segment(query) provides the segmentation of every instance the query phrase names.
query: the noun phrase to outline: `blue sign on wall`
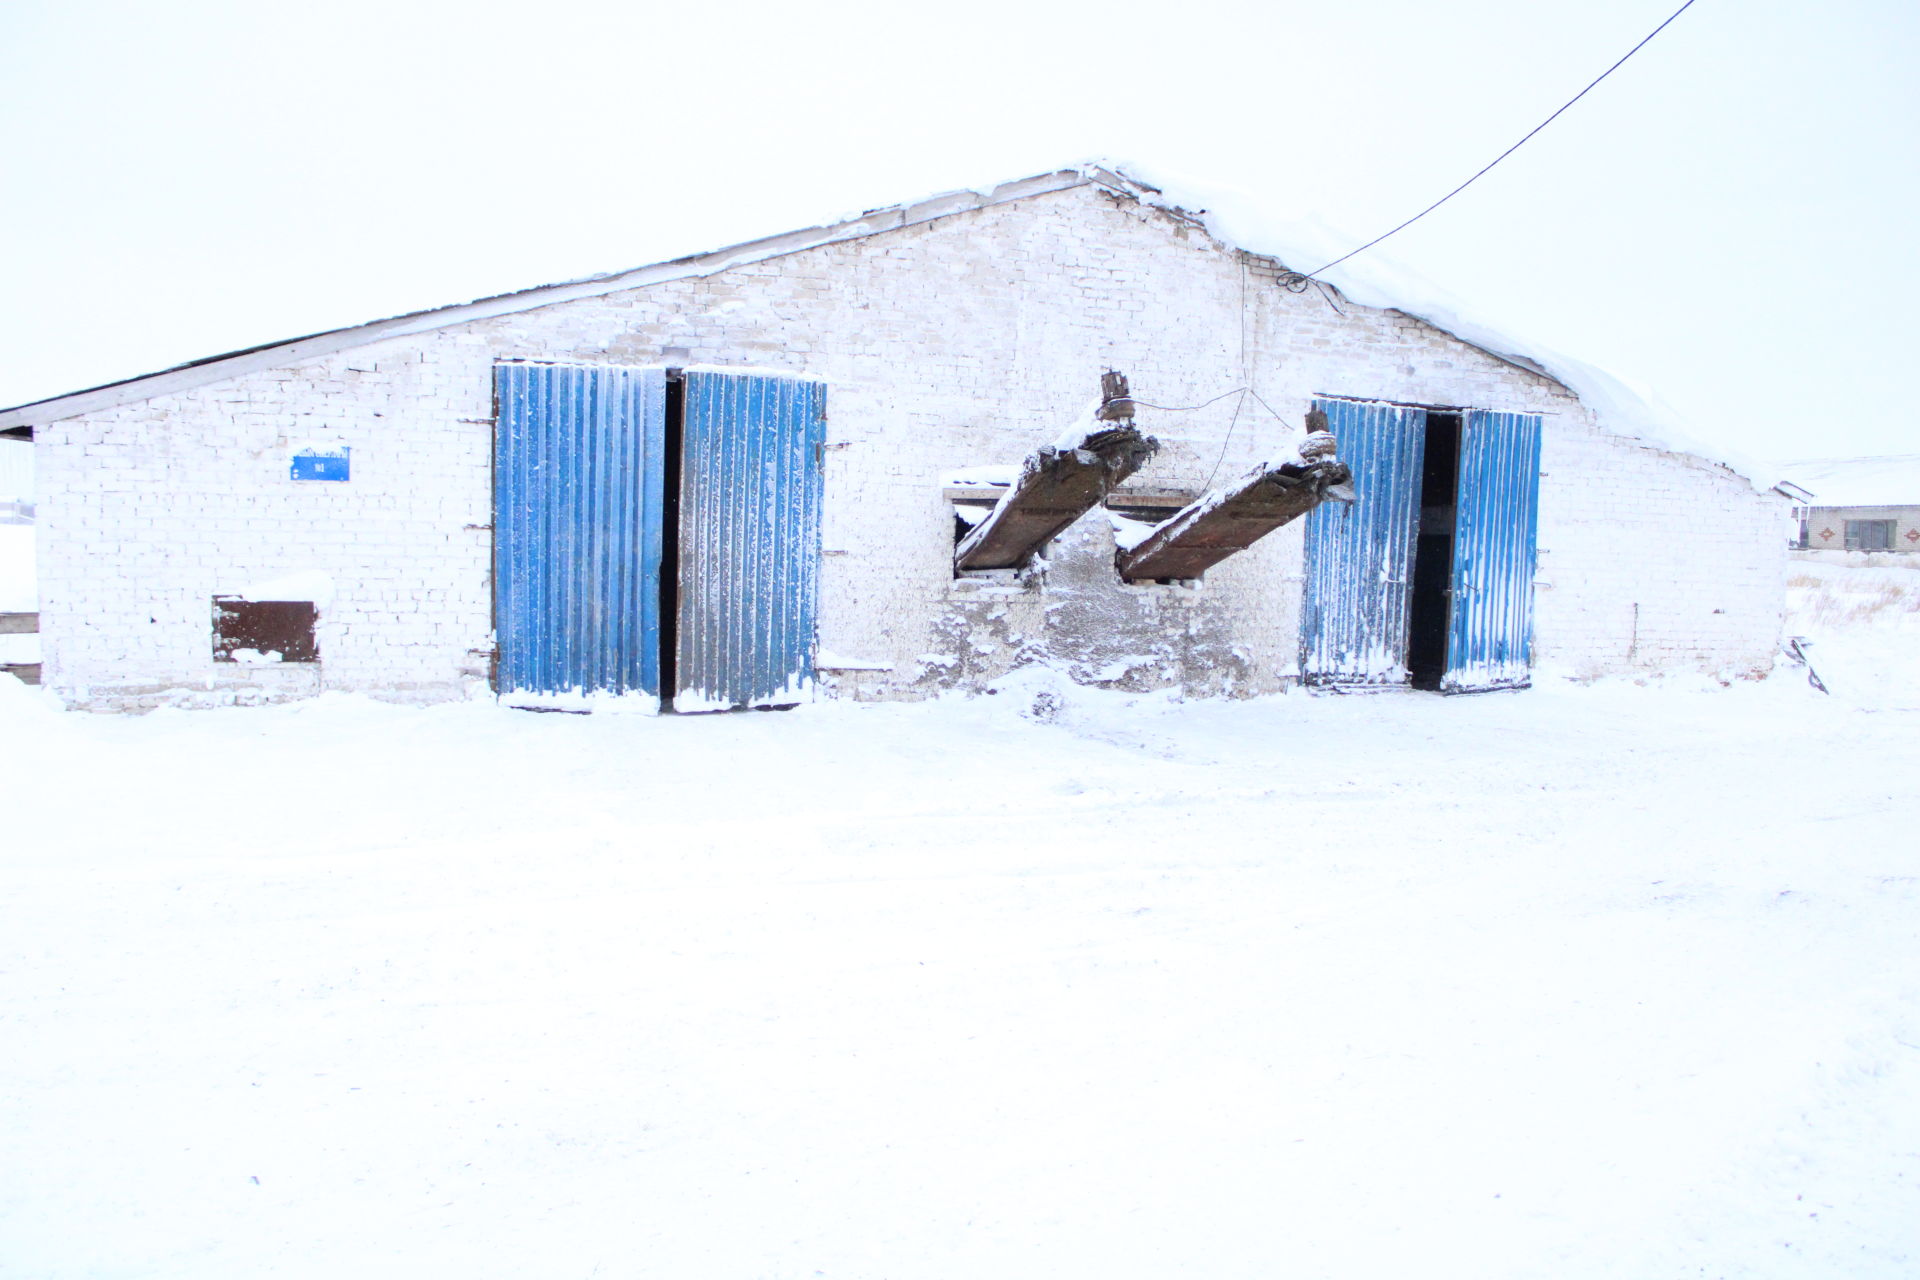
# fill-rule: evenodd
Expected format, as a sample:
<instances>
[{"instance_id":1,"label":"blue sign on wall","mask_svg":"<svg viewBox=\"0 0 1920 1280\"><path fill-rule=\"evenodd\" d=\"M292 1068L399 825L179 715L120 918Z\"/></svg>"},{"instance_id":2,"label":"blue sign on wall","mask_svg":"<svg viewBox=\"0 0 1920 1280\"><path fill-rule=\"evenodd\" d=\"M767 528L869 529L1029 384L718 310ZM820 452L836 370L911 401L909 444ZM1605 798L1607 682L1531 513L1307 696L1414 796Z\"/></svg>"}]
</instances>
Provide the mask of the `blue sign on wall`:
<instances>
[{"instance_id":1,"label":"blue sign on wall","mask_svg":"<svg viewBox=\"0 0 1920 1280\"><path fill-rule=\"evenodd\" d=\"M348 481L350 477L350 448L343 448L336 453L301 453L294 456L291 463L291 478L296 481Z\"/></svg>"}]
</instances>

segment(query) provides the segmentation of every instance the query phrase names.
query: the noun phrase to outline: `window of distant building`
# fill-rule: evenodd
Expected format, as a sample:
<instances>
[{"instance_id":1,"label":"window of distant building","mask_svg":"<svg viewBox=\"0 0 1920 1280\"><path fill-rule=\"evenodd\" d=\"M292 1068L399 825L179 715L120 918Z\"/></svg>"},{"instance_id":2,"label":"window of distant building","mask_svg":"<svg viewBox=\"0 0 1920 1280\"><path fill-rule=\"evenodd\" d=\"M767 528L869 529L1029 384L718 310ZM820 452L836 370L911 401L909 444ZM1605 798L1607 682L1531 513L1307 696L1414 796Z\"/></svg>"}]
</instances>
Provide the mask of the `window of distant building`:
<instances>
[{"instance_id":1,"label":"window of distant building","mask_svg":"<svg viewBox=\"0 0 1920 1280\"><path fill-rule=\"evenodd\" d=\"M1870 551L1887 551L1893 549L1896 522L1892 520L1846 520L1845 525L1845 548L1849 550Z\"/></svg>"}]
</instances>

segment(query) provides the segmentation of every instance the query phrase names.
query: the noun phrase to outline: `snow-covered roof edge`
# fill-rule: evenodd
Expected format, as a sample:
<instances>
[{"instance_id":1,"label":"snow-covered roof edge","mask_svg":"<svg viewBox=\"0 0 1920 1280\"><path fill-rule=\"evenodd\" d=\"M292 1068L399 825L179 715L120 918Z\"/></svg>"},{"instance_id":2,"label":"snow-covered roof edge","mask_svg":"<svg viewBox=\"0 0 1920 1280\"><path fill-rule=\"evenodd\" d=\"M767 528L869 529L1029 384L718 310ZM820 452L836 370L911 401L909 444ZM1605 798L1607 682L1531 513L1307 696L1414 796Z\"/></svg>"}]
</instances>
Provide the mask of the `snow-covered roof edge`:
<instances>
[{"instance_id":1,"label":"snow-covered roof edge","mask_svg":"<svg viewBox=\"0 0 1920 1280\"><path fill-rule=\"evenodd\" d=\"M945 192L836 221L635 268L506 293L224 353L134 377L0 410L0 431L28 427L187 390L246 373L275 368L372 343L568 301L685 278L709 275L737 266L922 223L963 212L1089 184L1093 180L1082 165L979 188Z\"/></svg>"},{"instance_id":2,"label":"snow-covered roof edge","mask_svg":"<svg viewBox=\"0 0 1920 1280\"><path fill-rule=\"evenodd\" d=\"M1779 468L1697 438L1684 427L1675 411L1655 395L1597 367L1536 343L1515 338L1478 315L1443 288L1374 250L1316 276L1358 304L1409 314L1499 358L1544 374L1571 390L1609 432L1666 451L1691 454L1726 467L1764 493L1781 480ZM1294 271L1311 272L1363 243L1310 218L1276 224L1246 192L1144 167L1131 161L1099 160L1080 167L1097 181L1107 173L1137 188L1142 200L1198 223L1223 244L1276 260Z\"/></svg>"},{"instance_id":3,"label":"snow-covered roof edge","mask_svg":"<svg viewBox=\"0 0 1920 1280\"><path fill-rule=\"evenodd\" d=\"M1920 454L1809 458L1782 461L1778 465L1806 495L1804 504L1825 507L1880 507L1920 505Z\"/></svg>"},{"instance_id":4,"label":"snow-covered roof edge","mask_svg":"<svg viewBox=\"0 0 1920 1280\"><path fill-rule=\"evenodd\" d=\"M1195 221L1221 242L1303 271L1336 257L1354 242L1313 221L1276 225L1241 191L1144 169L1131 162L1097 159L1022 179L933 195L832 222L645 266L497 295L216 355L152 373L0 410L0 431L23 428L187 390L246 373L281 367L379 341L671 280L708 275L736 266L1090 183ZM1609 431L1669 451L1691 453L1737 472L1764 491L1780 478L1764 465L1699 441L1685 431L1670 408L1601 369L1543 347L1515 340L1477 317L1440 287L1372 252L1321 277L1358 304L1402 311L1503 359L1544 373L1572 390Z\"/></svg>"}]
</instances>

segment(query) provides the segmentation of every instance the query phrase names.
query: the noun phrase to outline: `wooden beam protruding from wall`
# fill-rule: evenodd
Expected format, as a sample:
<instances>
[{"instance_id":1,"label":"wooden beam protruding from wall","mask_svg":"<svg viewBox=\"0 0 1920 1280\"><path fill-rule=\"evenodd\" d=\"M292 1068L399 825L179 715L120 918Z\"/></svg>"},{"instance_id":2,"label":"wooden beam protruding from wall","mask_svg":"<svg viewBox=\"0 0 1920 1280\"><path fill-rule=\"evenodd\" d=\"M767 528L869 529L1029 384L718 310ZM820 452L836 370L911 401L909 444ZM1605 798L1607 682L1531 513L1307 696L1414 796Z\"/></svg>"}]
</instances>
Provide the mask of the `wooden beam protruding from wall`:
<instances>
[{"instance_id":1,"label":"wooden beam protruding from wall","mask_svg":"<svg viewBox=\"0 0 1920 1280\"><path fill-rule=\"evenodd\" d=\"M955 551L955 565L959 571L1020 568L1044 545L1105 499L1112 489L1130 477L1158 451L1158 441L1139 432L1132 422L1133 406L1124 376L1110 370L1102 379L1103 400L1091 426L1076 439L1042 447L1025 458L1019 476L987 516L964 537Z\"/></svg>"},{"instance_id":2,"label":"wooden beam protruding from wall","mask_svg":"<svg viewBox=\"0 0 1920 1280\"><path fill-rule=\"evenodd\" d=\"M1198 578L1211 567L1312 510L1329 496L1328 491L1351 481L1349 468L1328 456L1310 461L1286 461L1266 469L1252 471L1235 483L1202 496L1165 521L1134 548L1117 553L1116 560L1121 578L1131 582Z\"/></svg>"}]
</instances>

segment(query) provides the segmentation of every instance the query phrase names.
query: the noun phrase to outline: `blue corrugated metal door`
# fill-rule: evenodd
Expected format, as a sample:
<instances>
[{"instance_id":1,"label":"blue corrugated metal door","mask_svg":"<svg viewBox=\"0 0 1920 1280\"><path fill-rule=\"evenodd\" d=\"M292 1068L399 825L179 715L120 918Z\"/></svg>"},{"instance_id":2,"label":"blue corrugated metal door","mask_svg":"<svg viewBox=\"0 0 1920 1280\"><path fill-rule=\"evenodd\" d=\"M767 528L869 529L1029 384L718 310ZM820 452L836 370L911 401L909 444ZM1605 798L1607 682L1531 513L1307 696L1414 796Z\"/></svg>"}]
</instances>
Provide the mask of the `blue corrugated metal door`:
<instances>
[{"instance_id":1,"label":"blue corrugated metal door","mask_svg":"<svg viewBox=\"0 0 1920 1280\"><path fill-rule=\"evenodd\" d=\"M818 573L825 400L823 383L786 377L690 371L686 376L680 505L678 643L676 647L675 708L687 710L790 704L808 696L812 679Z\"/></svg>"},{"instance_id":2,"label":"blue corrugated metal door","mask_svg":"<svg viewBox=\"0 0 1920 1280\"><path fill-rule=\"evenodd\" d=\"M1301 670L1306 683L1327 685L1389 685L1407 683L1408 604L1425 440L1425 414L1423 410L1386 404L1323 400L1314 406L1326 412L1342 458L1354 472L1355 504L1323 503L1306 518Z\"/></svg>"},{"instance_id":3,"label":"blue corrugated metal door","mask_svg":"<svg viewBox=\"0 0 1920 1280\"><path fill-rule=\"evenodd\" d=\"M1472 411L1466 415L1463 427L1457 500L1447 669L1441 687L1450 693L1526 686L1530 681L1541 423L1537 415Z\"/></svg>"},{"instance_id":4,"label":"blue corrugated metal door","mask_svg":"<svg viewBox=\"0 0 1920 1280\"><path fill-rule=\"evenodd\" d=\"M659 693L659 617L665 404L664 370L505 364L495 367L497 418L495 454L495 611L498 658L497 690L501 693Z\"/></svg>"}]
</instances>

